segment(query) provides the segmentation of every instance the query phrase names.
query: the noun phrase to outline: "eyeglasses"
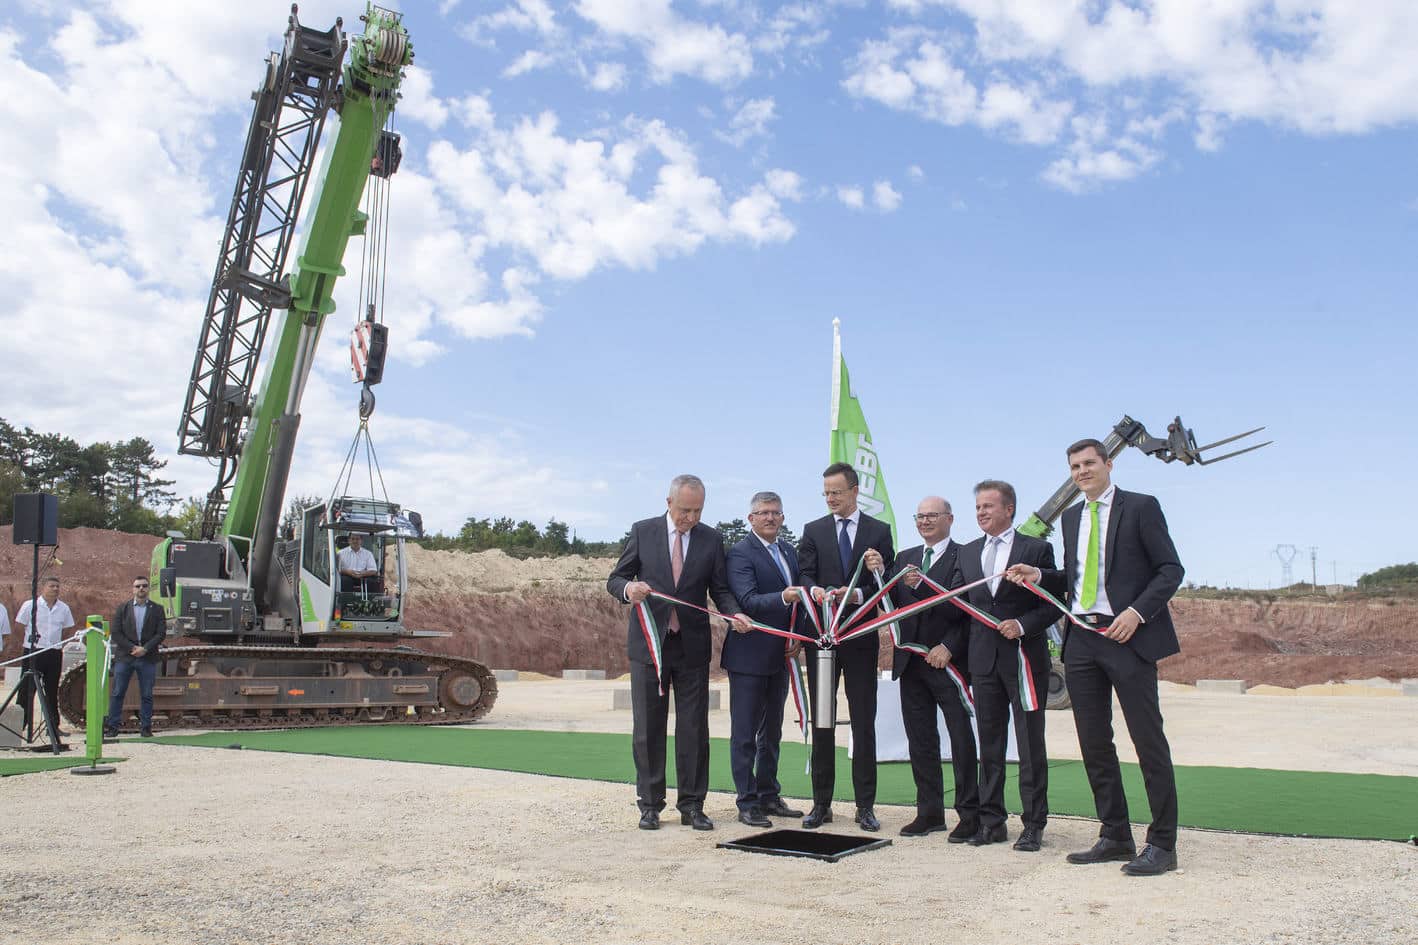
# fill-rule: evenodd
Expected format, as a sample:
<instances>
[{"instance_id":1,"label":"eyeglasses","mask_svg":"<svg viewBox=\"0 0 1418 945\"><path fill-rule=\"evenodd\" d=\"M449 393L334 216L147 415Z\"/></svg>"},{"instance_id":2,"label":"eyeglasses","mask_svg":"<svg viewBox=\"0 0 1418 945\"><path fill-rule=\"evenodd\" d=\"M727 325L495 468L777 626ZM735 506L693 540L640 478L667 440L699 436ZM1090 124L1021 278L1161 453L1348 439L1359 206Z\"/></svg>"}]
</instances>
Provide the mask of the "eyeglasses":
<instances>
[{"instance_id":1,"label":"eyeglasses","mask_svg":"<svg viewBox=\"0 0 1418 945\"><path fill-rule=\"evenodd\" d=\"M780 510L758 510L750 513L751 516L755 515L763 517L774 518L781 518L785 514Z\"/></svg>"},{"instance_id":2,"label":"eyeglasses","mask_svg":"<svg viewBox=\"0 0 1418 945\"><path fill-rule=\"evenodd\" d=\"M918 522L930 522L951 514L952 513L919 513L914 515L914 520Z\"/></svg>"},{"instance_id":3,"label":"eyeglasses","mask_svg":"<svg viewBox=\"0 0 1418 945\"><path fill-rule=\"evenodd\" d=\"M821 494L826 498L835 498L843 496L849 493L853 489L847 489L843 490L826 490Z\"/></svg>"}]
</instances>

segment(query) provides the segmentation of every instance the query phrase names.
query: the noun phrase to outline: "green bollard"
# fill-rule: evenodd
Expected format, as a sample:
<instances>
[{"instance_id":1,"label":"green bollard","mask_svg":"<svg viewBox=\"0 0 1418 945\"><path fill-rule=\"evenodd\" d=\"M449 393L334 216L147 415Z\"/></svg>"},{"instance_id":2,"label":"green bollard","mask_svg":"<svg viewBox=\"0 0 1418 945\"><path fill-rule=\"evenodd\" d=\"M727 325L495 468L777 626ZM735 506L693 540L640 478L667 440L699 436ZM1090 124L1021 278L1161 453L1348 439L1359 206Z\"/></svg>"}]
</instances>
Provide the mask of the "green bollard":
<instances>
[{"instance_id":1,"label":"green bollard","mask_svg":"<svg viewBox=\"0 0 1418 945\"><path fill-rule=\"evenodd\" d=\"M103 724L108 702L109 681L104 662L108 636L102 616L89 615L86 620L85 644L86 648L86 684L85 735L87 765L70 769L73 774L88 775L113 773L116 769L112 766L98 764L102 757L103 741Z\"/></svg>"}]
</instances>

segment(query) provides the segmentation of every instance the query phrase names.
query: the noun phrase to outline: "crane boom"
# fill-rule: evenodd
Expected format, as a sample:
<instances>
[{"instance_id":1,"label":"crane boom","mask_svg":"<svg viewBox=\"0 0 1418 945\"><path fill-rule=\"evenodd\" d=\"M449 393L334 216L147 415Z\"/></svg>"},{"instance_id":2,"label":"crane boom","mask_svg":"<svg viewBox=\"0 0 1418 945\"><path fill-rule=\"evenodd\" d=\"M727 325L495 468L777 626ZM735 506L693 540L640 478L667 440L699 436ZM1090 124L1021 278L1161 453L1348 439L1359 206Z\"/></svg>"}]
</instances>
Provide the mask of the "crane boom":
<instances>
[{"instance_id":1,"label":"crane boom","mask_svg":"<svg viewBox=\"0 0 1418 945\"><path fill-rule=\"evenodd\" d=\"M288 281L290 306L276 317L275 344L267 361L264 377L251 409L220 534L247 540L237 543L238 554L247 549L246 563L259 604L264 603L281 507L300 420L300 405L324 321L334 310L333 291L337 279L346 273L342 263L349 237L362 232L366 218L359 205L383 129L397 99L403 69L412 59L412 46L398 14L369 5L364 34L352 40L337 104L340 128L326 153L303 229L301 244Z\"/></svg>"}]
</instances>

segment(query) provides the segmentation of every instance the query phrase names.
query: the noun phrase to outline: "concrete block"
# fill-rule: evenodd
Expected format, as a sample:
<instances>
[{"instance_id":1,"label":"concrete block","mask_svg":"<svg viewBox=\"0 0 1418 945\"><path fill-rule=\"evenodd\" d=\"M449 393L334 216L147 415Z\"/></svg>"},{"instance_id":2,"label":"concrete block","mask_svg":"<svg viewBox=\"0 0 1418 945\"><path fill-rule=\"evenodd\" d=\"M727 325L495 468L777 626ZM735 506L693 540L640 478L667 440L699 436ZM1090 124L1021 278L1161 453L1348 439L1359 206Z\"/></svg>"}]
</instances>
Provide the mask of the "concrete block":
<instances>
[{"instance_id":1,"label":"concrete block","mask_svg":"<svg viewBox=\"0 0 1418 945\"><path fill-rule=\"evenodd\" d=\"M1217 680L1201 679L1196 682L1197 691L1233 694L1245 694L1247 686L1243 680Z\"/></svg>"},{"instance_id":2,"label":"concrete block","mask_svg":"<svg viewBox=\"0 0 1418 945\"><path fill-rule=\"evenodd\" d=\"M1405 696L1411 696L1418 697L1418 679L1405 679L1402 683L1402 694Z\"/></svg>"},{"instance_id":3,"label":"concrete block","mask_svg":"<svg viewBox=\"0 0 1418 945\"><path fill-rule=\"evenodd\" d=\"M505 669L497 669L493 671L496 681L503 682L517 681L519 678L519 672L515 670Z\"/></svg>"},{"instance_id":4,"label":"concrete block","mask_svg":"<svg viewBox=\"0 0 1418 945\"><path fill-rule=\"evenodd\" d=\"M592 669L568 669L563 671L562 679L569 680L606 680L606 670Z\"/></svg>"},{"instance_id":5,"label":"concrete block","mask_svg":"<svg viewBox=\"0 0 1418 945\"><path fill-rule=\"evenodd\" d=\"M613 689L613 710L623 710L628 711L632 709L631 692L629 687ZM710 711L720 711L722 694L720 690L710 689L708 696L708 707ZM669 701L669 712L674 713L674 700L671 694Z\"/></svg>"}]
</instances>

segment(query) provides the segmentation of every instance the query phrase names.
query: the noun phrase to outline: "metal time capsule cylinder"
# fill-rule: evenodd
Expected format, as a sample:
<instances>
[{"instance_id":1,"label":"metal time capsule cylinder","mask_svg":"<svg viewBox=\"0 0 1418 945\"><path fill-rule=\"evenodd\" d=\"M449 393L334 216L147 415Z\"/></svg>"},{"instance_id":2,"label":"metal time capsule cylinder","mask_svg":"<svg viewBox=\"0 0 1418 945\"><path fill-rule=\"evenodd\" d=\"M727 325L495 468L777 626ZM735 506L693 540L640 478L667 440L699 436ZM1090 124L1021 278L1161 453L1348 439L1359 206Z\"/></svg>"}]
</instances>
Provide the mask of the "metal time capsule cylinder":
<instances>
[{"instance_id":1,"label":"metal time capsule cylinder","mask_svg":"<svg viewBox=\"0 0 1418 945\"><path fill-rule=\"evenodd\" d=\"M830 648L818 648L813 655L812 670L814 677L813 722L815 729L831 729L835 727L836 693L836 649Z\"/></svg>"}]
</instances>

